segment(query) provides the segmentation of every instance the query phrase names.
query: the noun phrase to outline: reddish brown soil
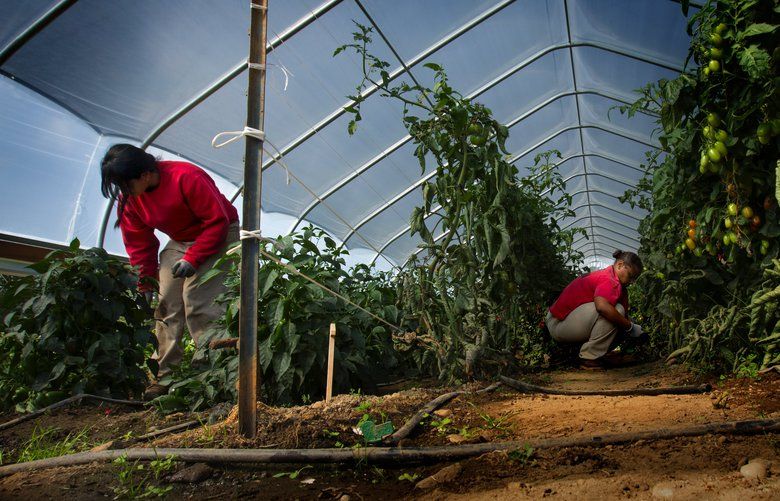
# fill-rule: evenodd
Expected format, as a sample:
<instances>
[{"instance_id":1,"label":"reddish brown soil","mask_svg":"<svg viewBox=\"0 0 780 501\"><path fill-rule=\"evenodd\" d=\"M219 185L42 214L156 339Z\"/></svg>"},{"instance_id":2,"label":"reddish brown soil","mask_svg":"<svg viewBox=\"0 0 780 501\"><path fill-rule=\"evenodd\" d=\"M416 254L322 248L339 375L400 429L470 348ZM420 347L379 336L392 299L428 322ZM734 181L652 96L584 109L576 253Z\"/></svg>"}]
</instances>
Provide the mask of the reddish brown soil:
<instances>
[{"instance_id":1,"label":"reddish brown soil","mask_svg":"<svg viewBox=\"0 0 780 501\"><path fill-rule=\"evenodd\" d=\"M273 467L225 467L216 464L213 478L194 484L174 484L170 499L222 499L245 498L282 499L379 499L417 498L426 499L614 499L621 498L670 499L780 499L780 434L745 437L708 436L641 442L620 446L538 450L529 459L516 454L492 453L461 462L463 469L454 479L427 490L415 489L415 483L448 465L331 465L306 468L295 478L272 475L292 471L307 465L281 465ZM780 377L772 372L756 380L738 379L715 384L715 391L702 395L613 397L524 395L505 388L491 394L460 396L447 405L450 422L431 416L402 446L444 445L456 440L469 442L588 436L607 433L637 431L743 419L780 418ZM352 446L363 441L350 430L363 414L390 419L397 427L432 397L451 389L405 390L382 397L338 396L331 403L278 409L259 405L258 438L247 443L235 434L235 415L216 425L159 439L156 446L233 447L237 446L314 447ZM118 471L115 465L99 464L24 473L0 479L0 499L40 499L67 495L75 499L102 499L114 496ZM557 371L535 378L534 383L569 389L652 387L699 382L684 370L656 364L603 372ZM130 429L144 430L153 423L159 427L186 418L181 416L164 423L150 413L118 412L105 417L95 407L65 411L38 419L38 424L78 430L90 425L95 442L121 435ZM739 474L739 466L753 457L773 462L766 480L749 482ZM6 459L13 456L13 447L34 429L31 422L0 434ZM418 476L415 481L399 480L399 475Z\"/></svg>"}]
</instances>

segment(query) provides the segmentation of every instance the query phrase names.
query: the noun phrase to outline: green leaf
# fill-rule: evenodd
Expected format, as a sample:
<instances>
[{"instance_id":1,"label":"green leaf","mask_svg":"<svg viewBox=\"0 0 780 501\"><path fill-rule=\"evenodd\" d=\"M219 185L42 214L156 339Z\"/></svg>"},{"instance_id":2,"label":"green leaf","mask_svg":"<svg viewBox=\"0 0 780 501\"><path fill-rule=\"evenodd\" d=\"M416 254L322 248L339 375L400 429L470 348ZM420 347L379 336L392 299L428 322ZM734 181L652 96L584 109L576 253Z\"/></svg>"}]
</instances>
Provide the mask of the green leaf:
<instances>
[{"instance_id":1,"label":"green leaf","mask_svg":"<svg viewBox=\"0 0 780 501\"><path fill-rule=\"evenodd\" d=\"M777 29L778 25L773 25L765 23L756 23L747 27L745 30L738 34L738 39L741 40L748 37L753 36L760 35L773 32Z\"/></svg>"},{"instance_id":2,"label":"green leaf","mask_svg":"<svg viewBox=\"0 0 780 501\"><path fill-rule=\"evenodd\" d=\"M435 63L425 63L423 66L432 70L437 71L441 71L442 69L443 68L439 65Z\"/></svg>"},{"instance_id":3,"label":"green leaf","mask_svg":"<svg viewBox=\"0 0 780 501\"><path fill-rule=\"evenodd\" d=\"M769 66L770 58L767 52L755 45L752 45L742 50L739 54L739 62L743 70L750 76L751 80L759 80L767 76L769 72Z\"/></svg>"},{"instance_id":4,"label":"green leaf","mask_svg":"<svg viewBox=\"0 0 780 501\"><path fill-rule=\"evenodd\" d=\"M69 249L73 251L76 251L80 249L80 242L78 238L74 238L70 243L69 245Z\"/></svg>"}]
</instances>

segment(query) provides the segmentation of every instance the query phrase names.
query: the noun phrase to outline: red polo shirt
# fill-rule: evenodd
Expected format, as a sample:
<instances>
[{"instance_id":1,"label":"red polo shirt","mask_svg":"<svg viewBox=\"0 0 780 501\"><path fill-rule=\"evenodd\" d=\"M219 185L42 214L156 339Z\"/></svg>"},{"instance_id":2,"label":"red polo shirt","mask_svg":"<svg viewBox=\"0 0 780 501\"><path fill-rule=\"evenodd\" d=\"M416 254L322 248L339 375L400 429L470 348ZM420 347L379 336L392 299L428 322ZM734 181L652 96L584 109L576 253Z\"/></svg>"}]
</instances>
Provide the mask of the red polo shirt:
<instances>
[{"instance_id":1,"label":"red polo shirt","mask_svg":"<svg viewBox=\"0 0 780 501\"><path fill-rule=\"evenodd\" d=\"M120 224L124 242L131 264L140 267L140 276L157 277L159 241L153 233L156 228L177 242L194 242L182 257L197 268L207 259L221 250L228 232L229 225L238 220L237 210L219 191L214 181L205 171L190 163L175 161L159 161L157 165L160 176L160 184L152 191L129 197Z\"/></svg>"},{"instance_id":2,"label":"red polo shirt","mask_svg":"<svg viewBox=\"0 0 780 501\"><path fill-rule=\"evenodd\" d=\"M578 277L567 286L549 309L553 316L560 320L564 320L569 313L583 304L594 301L595 297L599 296L604 298L613 306L620 302L628 312L628 298L624 288L615 274L613 266L609 267Z\"/></svg>"}]
</instances>

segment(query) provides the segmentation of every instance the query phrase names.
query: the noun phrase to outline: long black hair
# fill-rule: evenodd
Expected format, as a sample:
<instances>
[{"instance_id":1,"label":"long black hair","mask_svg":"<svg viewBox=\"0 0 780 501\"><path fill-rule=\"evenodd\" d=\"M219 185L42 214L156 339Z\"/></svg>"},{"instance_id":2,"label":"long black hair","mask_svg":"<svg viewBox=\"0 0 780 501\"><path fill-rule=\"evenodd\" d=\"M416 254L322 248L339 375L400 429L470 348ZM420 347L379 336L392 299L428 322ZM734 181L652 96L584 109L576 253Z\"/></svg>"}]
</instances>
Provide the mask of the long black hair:
<instances>
[{"instance_id":1,"label":"long black hair","mask_svg":"<svg viewBox=\"0 0 780 501\"><path fill-rule=\"evenodd\" d=\"M129 194L129 181L140 177L144 172L157 172L157 159L142 149L130 144L120 143L110 147L101 161L101 191L104 197L119 201L118 216L115 227L119 226Z\"/></svg>"},{"instance_id":2,"label":"long black hair","mask_svg":"<svg viewBox=\"0 0 780 501\"><path fill-rule=\"evenodd\" d=\"M619 261L623 261L627 266L629 266L637 272L637 275L641 274L643 270L643 264L640 257L635 253L628 251L616 250L613 254L614 259L615 257L615 262Z\"/></svg>"}]
</instances>

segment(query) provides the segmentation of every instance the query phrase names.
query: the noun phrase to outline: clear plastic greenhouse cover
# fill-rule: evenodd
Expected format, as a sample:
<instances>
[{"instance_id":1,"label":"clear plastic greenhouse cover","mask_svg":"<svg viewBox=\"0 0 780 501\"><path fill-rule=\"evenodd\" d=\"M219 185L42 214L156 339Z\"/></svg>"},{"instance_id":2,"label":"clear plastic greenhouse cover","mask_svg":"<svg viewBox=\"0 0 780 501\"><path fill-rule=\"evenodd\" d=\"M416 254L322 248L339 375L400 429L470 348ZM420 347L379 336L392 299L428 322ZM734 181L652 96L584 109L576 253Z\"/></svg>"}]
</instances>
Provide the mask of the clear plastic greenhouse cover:
<instances>
[{"instance_id":1,"label":"clear plastic greenhouse cover","mask_svg":"<svg viewBox=\"0 0 780 501\"><path fill-rule=\"evenodd\" d=\"M297 182L288 183L283 168L263 158L263 233L276 236L308 222L323 228L350 248L352 262L377 262L381 269L403 264L416 251L420 239L409 235L409 214L421 202L420 184L436 172L421 172L401 119L401 106L375 93L363 104L363 120L355 136L348 136L343 108L361 77L360 62L355 55L332 56L335 47L350 42L355 22L373 27L385 37L375 36L373 51L410 80L404 67L425 86L433 75L422 65L432 61L444 66L453 87L493 109L496 119L510 126L508 146L522 175L539 152L555 149L561 152L560 169L573 196L576 216L560 224L584 227L589 237L574 242L591 267L608 262L615 247L633 251L639 246L637 227L645 212L620 202L619 197L641 179L645 152L657 147L654 117L642 115L629 119L612 108L637 98L635 90L649 82L672 77L683 68L689 43L680 3L663 0L269 0L268 68L265 127L267 138L284 153L286 165L327 204L322 203ZM239 143L217 150L210 145L216 133L244 128L249 0L0 1L0 170L0 233L55 243L66 243L77 236L84 246L99 245L107 204L99 189L99 162L107 147L119 141L148 146L155 155L190 160L211 172L223 192L240 206L244 148ZM121 239L110 220L104 243L109 253L124 254Z\"/></svg>"}]
</instances>

